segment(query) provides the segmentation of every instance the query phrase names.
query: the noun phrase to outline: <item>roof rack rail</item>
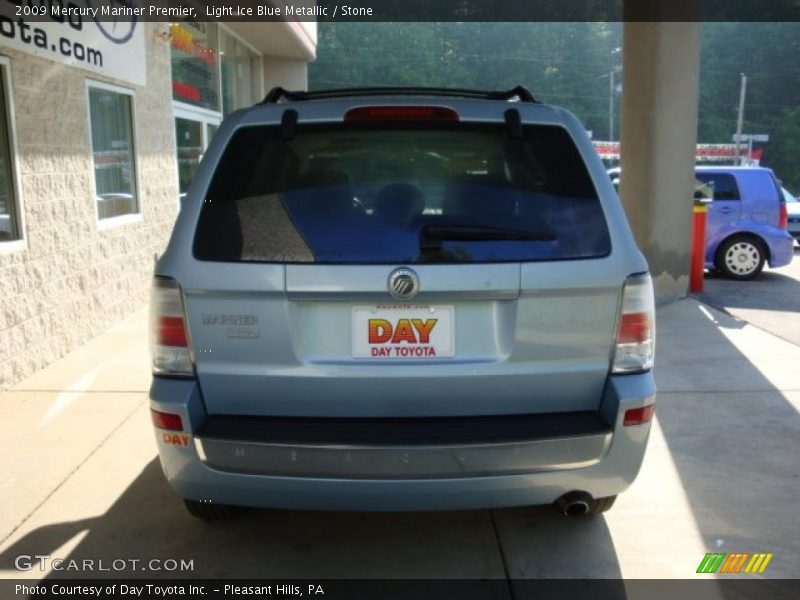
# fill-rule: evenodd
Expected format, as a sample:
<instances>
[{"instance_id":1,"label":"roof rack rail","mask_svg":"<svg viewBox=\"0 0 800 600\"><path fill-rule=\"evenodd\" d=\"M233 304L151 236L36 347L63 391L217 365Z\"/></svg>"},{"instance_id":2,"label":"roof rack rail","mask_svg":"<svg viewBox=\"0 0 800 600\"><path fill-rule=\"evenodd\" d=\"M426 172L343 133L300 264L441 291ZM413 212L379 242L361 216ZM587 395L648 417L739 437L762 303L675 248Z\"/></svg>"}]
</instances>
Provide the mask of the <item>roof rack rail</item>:
<instances>
[{"instance_id":1,"label":"roof rack rail","mask_svg":"<svg viewBox=\"0 0 800 600\"><path fill-rule=\"evenodd\" d=\"M370 87L348 88L313 91L289 91L281 87L275 87L270 90L260 104L276 104L282 101L300 101L367 96L385 96L389 95L406 96L440 96L495 100L511 100L515 98L522 102L538 102L526 87L520 85L505 91L487 91L464 89L416 87Z\"/></svg>"}]
</instances>

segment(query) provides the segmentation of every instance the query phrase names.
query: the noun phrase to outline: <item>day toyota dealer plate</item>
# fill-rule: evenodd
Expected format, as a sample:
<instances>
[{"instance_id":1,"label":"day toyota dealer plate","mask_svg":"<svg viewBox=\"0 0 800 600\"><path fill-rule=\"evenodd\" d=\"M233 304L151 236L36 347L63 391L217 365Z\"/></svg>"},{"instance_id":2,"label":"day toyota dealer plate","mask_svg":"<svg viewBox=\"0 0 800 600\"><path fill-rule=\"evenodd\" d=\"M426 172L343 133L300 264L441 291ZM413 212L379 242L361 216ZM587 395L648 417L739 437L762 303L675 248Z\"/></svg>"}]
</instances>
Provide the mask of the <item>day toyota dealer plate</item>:
<instances>
[{"instance_id":1,"label":"day toyota dealer plate","mask_svg":"<svg viewBox=\"0 0 800 600\"><path fill-rule=\"evenodd\" d=\"M352 310L352 353L355 358L396 359L447 358L455 355L454 307L451 305L389 305L356 306Z\"/></svg>"}]
</instances>

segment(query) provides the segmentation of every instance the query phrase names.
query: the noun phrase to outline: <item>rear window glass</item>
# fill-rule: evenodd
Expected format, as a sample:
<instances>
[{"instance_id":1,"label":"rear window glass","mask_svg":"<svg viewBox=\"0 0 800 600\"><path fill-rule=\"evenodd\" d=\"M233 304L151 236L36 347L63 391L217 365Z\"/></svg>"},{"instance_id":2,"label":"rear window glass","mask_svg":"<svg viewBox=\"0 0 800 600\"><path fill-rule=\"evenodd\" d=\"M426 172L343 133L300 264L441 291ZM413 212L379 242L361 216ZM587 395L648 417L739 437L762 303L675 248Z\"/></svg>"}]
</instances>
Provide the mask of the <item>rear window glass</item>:
<instances>
[{"instance_id":1,"label":"rear window glass","mask_svg":"<svg viewBox=\"0 0 800 600\"><path fill-rule=\"evenodd\" d=\"M566 130L555 126L525 126L523 140L510 140L504 125L412 126L401 127L340 125L298 126L293 139L283 140L277 126L244 127L235 133L223 155L206 193L194 241L194 254L199 260L306 263L458 263L557 260L599 257L610 253L609 234L597 194L583 161Z\"/></svg>"}]
</instances>

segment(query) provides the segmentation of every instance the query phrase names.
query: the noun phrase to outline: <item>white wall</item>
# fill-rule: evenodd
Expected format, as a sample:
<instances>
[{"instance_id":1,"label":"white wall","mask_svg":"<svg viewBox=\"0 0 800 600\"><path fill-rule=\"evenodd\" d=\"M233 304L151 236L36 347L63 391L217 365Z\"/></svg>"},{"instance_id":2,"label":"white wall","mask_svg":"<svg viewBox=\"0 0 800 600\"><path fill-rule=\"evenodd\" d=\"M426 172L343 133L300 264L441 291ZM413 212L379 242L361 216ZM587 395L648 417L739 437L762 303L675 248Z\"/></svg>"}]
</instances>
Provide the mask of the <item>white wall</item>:
<instances>
[{"instance_id":1,"label":"white wall","mask_svg":"<svg viewBox=\"0 0 800 600\"><path fill-rule=\"evenodd\" d=\"M308 85L307 66L307 62L303 60L264 56L263 60L264 78L264 87L265 93L274 87L280 86L288 90L306 90Z\"/></svg>"},{"instance_id":2,"label":"white wall","mask_svg":"<svg viewBox=\"0 0 800 600\"><path fill-rule=\"evenodd\" d=\"M110 81L98 75L12 50L0 45L0 53L10 60L26 247L10 253L0 253L0 390L5 389L69 352L145 305L152 276L154 254L162 252L177 212L177 184L171 90L169 44L154 36L158 24L146 23L146 86L127 86L134 92L136 153L140 187L141 218L109 228L98 227L93 189L94 175L91 154L86 85L86 79Z\"/></svg>"}]
</instances>

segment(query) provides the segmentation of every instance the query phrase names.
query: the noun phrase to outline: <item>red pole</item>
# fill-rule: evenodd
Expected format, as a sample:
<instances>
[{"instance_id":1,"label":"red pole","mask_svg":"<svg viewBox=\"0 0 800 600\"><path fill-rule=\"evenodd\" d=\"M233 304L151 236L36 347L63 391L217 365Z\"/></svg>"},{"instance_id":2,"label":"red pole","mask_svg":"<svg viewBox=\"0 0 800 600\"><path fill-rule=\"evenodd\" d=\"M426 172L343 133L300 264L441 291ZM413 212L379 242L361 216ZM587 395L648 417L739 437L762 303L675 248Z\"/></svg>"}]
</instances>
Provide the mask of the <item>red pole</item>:
<instances>
[{"instance_id":1,"label":"red pole","mask_svg":"<svg viewBox=\"0 0 800 600\"><path fill-rule=\"evenodd\" d=\"M691 255L690 277L689 288L691 293L698 293L703 291L704 277L705 249L705 237L706 227L707 207L705 203L695 203L693 206L693 229Z\"/></svg>"}]
</instances>

